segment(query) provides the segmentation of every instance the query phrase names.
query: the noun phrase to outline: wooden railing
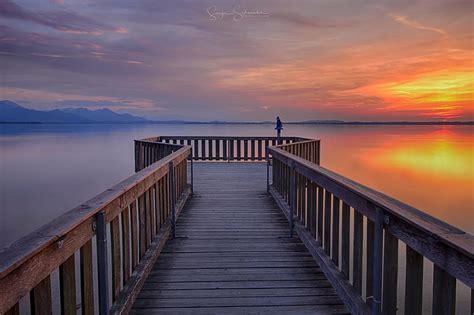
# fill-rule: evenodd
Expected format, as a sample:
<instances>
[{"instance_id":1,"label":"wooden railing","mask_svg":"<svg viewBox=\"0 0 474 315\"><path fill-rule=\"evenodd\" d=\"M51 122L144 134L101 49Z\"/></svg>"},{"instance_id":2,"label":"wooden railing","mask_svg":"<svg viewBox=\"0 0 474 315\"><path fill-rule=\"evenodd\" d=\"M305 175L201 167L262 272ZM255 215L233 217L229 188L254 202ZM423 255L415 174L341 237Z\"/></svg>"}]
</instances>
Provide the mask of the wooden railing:
<instances>
[{"instance_id":1,"label":"wooden railing","mask_svg":"<svg viewBox=\"0 0 474 315\"><path fill-rule=\"evenodd\" d=\"M350 308L353 313L397 314L397 302L404 303L405 314L422 314L424 284L423 279L424 258L434 263L432 291L432 314L454 314L456 302L456 281L461 281L471 289L471 305L473 305L474 269L474 237L427 214L390 197L348 179L309 161L311 159L286 146L269 147L273 165L272 171L273 181L269 190L288 218L290 235L296 231L335 288L338 294ZM406 255L405 278L405 300L400 302L397 293L399 269L398 260L399 255ZM406 252L400 252L399 243L406 244Z\"/></svg>"},{"instance_id":2,"label":"wooden railing","mask_svg":"<svg viewBox=\"0 0 474 315\"><path fill-rule=\"evenodd\" d=\"M53 306L53 295L59 292L61 314L75 314L79 308L83 314L93 314L97 303L99 314L118 313L127 313L153 264L170 233L174 231L175 220L190 194L190 188L187 182L187 159L191 152L191 147L174 147L157 154L164 157L125 180L18 241L9 247L0 251L0 314L19 314L21 308L29 303L18 303L23 298L29 298L31 314L51 314ZM59 269L59 289L55 291L52 274ZM111 279L107 276L111 270ZM76 271L80 276L76 280ZM76 265L76 257L80 263Z\"/></svg>"},{"instance_id":3,"label":"wooden railing","mask_svg":"<svg viewBox=\"0 0 474 315\"><path fill-rule=\"evenodd\" d=\"M159 160L182 148L184 145L166 143L160 142L160 137L153 137L140 140L135 140L135 171L137 172ZM188 156L192 156L192 153Z\"/></svg>"},{"instance_id":4,"label":"wooden railing","mask_svg":"<svg viewBox=\"0 0 474 315\"><path fill-rule=\"evenodd\" d=\"M320 165L320 140L306 140L287 144L279 145L278 148L309 161L316 164Z\"/></svg>"},{"instance_id":5,"label":"wooden railing","mask_svg":"<svg viewBox=\"0 0 474 315\"><path fill-rule=\"evenodd\" d=\"M307 139L298 137L238 137L216 136L163 136L158 137L154 140L166 143L192 146L193 150L193 159L201 161L266 161L266 148L273 145L292 143L298 141L308 140Z\"/></svg>"}]
</instances>

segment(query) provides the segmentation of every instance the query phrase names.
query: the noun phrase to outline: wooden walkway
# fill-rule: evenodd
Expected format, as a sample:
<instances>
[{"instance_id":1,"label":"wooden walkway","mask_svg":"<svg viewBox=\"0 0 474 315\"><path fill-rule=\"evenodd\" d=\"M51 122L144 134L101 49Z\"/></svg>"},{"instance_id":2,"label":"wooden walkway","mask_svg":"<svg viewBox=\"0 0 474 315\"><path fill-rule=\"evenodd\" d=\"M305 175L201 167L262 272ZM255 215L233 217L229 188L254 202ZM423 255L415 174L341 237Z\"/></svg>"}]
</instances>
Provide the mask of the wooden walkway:
<instances>
[{"instance_id":1,"label":"wooden walkway","mask_svg":"<svg viewBox=\"0 0 474 315\"><path fill-rule=\"evenodd\" d=\"M177 222L177 237L168 241L146 281L132 309L132 314L180 313L185 314L285 313L289 314L348 313L347 309L298 237L288 238L288 222L273 200L266 195L266 167L264 163L194 163L194 196L186 205Z\"/></svg>"}]
</instances>

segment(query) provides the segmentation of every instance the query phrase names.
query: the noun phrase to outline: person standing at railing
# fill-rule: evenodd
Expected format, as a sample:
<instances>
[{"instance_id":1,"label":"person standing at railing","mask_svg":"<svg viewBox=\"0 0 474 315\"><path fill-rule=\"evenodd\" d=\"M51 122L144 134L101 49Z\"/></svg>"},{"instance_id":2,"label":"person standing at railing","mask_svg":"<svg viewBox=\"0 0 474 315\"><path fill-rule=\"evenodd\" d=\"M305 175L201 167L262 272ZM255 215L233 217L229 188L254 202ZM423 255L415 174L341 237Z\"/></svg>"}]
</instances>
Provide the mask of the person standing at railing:
<instances>
[{"instance_id":1,"label":"person standing at railing","mask_svg":"<svg viewBox=\"0 0 474 315\"><path fill-rule=\"evenodd\" d=\"M276 125L275 130L277 130L277 143L280 144L281 144L281 130L283 130L283 125L281 121L279 116L277 116L276 121Z\"/></svg>"}]
</instances>

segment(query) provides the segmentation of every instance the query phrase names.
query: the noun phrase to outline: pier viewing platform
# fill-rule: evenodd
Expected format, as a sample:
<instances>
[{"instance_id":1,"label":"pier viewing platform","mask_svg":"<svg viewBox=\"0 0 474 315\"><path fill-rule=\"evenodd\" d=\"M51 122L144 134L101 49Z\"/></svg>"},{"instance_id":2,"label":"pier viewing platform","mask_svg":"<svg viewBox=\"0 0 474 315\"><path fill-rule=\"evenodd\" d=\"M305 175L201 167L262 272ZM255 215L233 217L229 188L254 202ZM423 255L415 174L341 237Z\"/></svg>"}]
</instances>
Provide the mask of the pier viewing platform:
<instances>
[{"instance_id":1,"label":"pier viewing platform","mask_svg":"<svg viewBox=\"0 0 474 315\"><path fill-rule=\"evenodd\" d=\"M430 302L432 314L455 314L459 298L459 282L470 289L470 312L474 313L474 237L421 211L320 166L321 144L319 140L291 137L161 136L135 141L135 174L0 251L0 314L122 314L396 314L401 305L405 314L422 314L424 305ZM426 261L434 264L433 270L426 268Z\"/></svg>"}]
</instances>

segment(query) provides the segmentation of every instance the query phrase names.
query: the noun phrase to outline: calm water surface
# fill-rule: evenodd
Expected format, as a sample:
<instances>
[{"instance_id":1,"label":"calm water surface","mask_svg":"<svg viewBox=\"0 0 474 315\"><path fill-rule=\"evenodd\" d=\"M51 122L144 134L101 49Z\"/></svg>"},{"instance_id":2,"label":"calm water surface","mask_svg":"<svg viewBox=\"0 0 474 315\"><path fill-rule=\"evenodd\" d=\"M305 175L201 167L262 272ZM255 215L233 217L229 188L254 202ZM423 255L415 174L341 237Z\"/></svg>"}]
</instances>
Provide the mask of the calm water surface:
<instances>
[{"instance_id":1,"label":"calm water surface","mask_svg":"<svg viewBox=\"0 0 474 315\"><path fill-rule=\"evenodd\" d=\"M174 124L165 125L0 125L0 247L6 246L12 242L131 175L134 167L133 140L158 135L273 135L273 127L269 125L190 125ZM286 125L284 135L322 139L322 165L343 175L398 199L473 234L474 230L474 126L338 126ZM470 291L463 285L458 284L458 314L468 312ZM425 288L431 288L432 276L432 264L425 260ZM431 291L426 289L423 307L426 314L431 312ZM404 289L404 274L399 272L399 301L403 301ZM402 250L399 260L400 270L404 270L405 258ZM403 304L399 304L399 309L403 314Z\"/></svg>"},{"instance_id":2,"label":"calm water surface","mask_svg":"<svg viewBox=\"0 0 474 315\"><path fill-rule=\"evenodd\" d=\"M132 174L134 165L133 139L159 135L273 135L272 125L176 125L0 125L0 247L6 245L30 232L84 201ZM287 125L283 134L322 139L322 165L361 183L390 195L473 234L474 232L474 165L473 126L335 126Z\"/></svg>"}]
</instances>

